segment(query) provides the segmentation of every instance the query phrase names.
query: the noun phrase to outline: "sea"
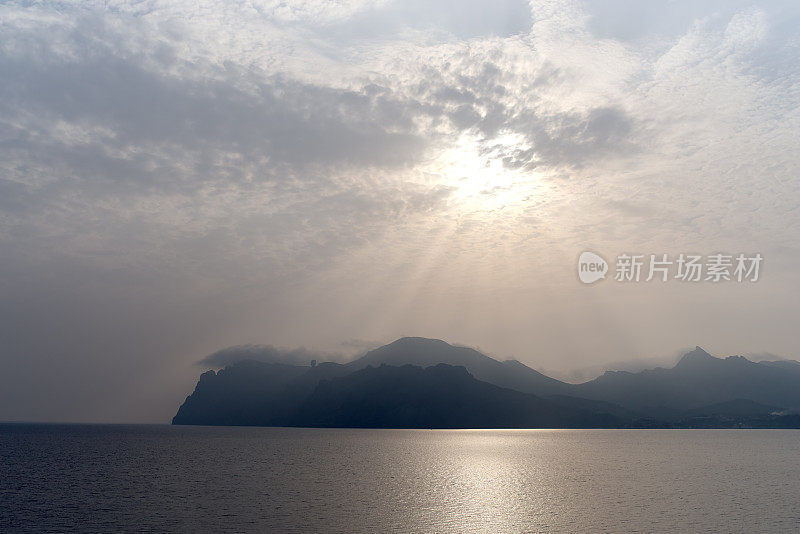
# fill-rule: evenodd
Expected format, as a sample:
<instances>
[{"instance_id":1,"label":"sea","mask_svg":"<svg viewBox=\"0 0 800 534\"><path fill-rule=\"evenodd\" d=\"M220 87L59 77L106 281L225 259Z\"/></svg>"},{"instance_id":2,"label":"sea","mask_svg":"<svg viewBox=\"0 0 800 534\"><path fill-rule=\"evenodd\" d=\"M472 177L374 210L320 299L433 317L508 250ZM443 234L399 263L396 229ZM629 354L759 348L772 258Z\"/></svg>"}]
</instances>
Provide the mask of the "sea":
<instances>
[{"instance_id":1,"label":"sea","mask_svg":"<svg viewBox=\"0 0 800 534\"><path fill-rule=\"evenodd\" d=\"M459 532L613 532L800 532L800 430L407 430L204 427L157 425L0 424L0 532L262 532Z\"/></svg>"}]
</instances>

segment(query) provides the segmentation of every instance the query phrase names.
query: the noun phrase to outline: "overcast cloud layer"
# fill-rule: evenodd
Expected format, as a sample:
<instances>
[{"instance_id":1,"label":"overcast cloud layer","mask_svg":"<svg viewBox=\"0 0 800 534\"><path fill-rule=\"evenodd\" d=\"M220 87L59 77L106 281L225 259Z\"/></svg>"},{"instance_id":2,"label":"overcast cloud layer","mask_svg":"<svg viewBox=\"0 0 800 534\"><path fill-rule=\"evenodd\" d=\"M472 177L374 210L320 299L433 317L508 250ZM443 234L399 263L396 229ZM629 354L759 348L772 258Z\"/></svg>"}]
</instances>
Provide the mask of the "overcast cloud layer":
<instances>
[{"instance_id":1,"label":"overcast cloud layer","mask_svg":"<svg viewBox=\"0 0 800 534\"><path fill-rule=\"evenodd\" d=\"M800 359L798 262L800 257L800 9L795 2L705 2L337 1L161 2L145 1L5 2L0 9L0 420L168 421L197 378L197 360L216 365L247 344L302 348L275 355L355 354L403 335L428 336L477 347L500 359L513 358L561 376L605 363L673 356L680 347L700 345L716 355L766 353ZM584 249L604 254L760 253L765 257L761 280L754 284L581 284L575 274L575 260Z\"/></svg>"}]
</instances>

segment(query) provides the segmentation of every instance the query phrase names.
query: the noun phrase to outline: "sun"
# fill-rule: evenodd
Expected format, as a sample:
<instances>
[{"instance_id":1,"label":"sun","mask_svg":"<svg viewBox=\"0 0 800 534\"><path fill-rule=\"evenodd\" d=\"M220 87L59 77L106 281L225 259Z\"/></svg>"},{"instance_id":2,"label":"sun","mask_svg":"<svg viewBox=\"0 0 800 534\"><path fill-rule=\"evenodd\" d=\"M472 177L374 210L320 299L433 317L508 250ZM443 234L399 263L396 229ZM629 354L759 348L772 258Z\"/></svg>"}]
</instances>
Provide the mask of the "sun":
<instances>
[{"instance_id":1,"label":"sun","mask_svg":"<svg viewBox=\"0 0 800 534\"><path fill-rule=\"evenodd\" d=\"M530 153L530 147L522 136L515 134L505 134L488 141L471 134L461 135L452 147L444 151L435 162L431 171L437 181L453 189L453 198L459 209L474 212L514 211L520 209L530 200L531 196L543 188L538 172L514 164L514 154Z\"/></svg>"}]
</instances>

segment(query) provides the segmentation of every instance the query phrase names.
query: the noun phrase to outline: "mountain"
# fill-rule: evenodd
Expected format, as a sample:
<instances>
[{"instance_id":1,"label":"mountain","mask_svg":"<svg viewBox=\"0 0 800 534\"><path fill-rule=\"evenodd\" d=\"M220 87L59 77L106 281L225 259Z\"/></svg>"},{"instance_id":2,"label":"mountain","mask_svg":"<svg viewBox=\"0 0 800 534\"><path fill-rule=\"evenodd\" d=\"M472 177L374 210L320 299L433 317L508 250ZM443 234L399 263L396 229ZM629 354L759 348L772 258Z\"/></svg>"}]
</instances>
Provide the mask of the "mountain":
<instances>
[{"instance_id":1,"label":"mountain","mask_svg":"<svg viewBox=\"0 0 800 534\"><path fill-rule=\"evenodd\" d=\"M566 394L570 389L570 385L549 377L515 360L498 361L471 348L451 345L441 340L416 337L405 337L369 352L346 366L356 369L361 369L369 365L378 366L383 364L395 366L410 365L426 367L443 363L455 366L462 366L477 379L503 387L541 396L545 395Z\"/></svg>"},{"instance_id":2,"label":"mountain","mask_svg":"<svg viewBox=\"0 0 800 534\"><path fill-rule=\"evenodd\" d=\"M726 358L716 358L697 346L693 351L688 353L671 369L658 368L635 373L616 371L610 371L591 381L573 386L570 394L577 397L600 400L621 405L630 409L663 415L663 410L677 411L690 410L738 399L746 400L787 410L800 410L800 371L790 363L775 366L776 362L753 362L741 356L733 356Z\"/></svg>"},{"instance_id":3,"label":"mountain","mask_svg":"<svg viewBox=\"0 0 800 534\"><path fill-rule=\"evenodd\" d=\"M272 426L290 426L297 409L322 379L330 378L351 372L340 364L324 363L312 367L244 360L228 366L218 372L208 371L202 374L192 394L188 396L172 420L172 424L218 425L237 426L241 425Z\"/></svg>"},{"instance_id":4,"label":"mountain","mask_svg":"<svg viewBox=\"0 0 800 534\"><path fill-rule=\"evenodd\" d=\"M310 366L242 360L217 371L203 372L193 393L186 398L173 419L174 424L293 426L386 426L423 428L584 426L796 428L800 422L800 363L792 361L754 362L740 356L716 358L697 346L670 369L659 368L637 372L610 371L593 380L580 384L567 384L544 375L514 360L499 362L475 350L425 338L402 338L344 365L329 362Z\"/></svg>"},{"instance_id":5,"label":"mountain","mask_svg":"<svg viewBox=\"0 0 800 534\"><path fill-rule=\"evenodd\" d=\"M791 372L800 374L800 362L793 360L778 360L776 361L765 361L757 362L761 365L769 367L773 367L782 369Z\"/></svg>"},{"instance_id":6,"label":"mountain","mask_svg":"<svg viewBox=\"0 0 800 534\"><path fill-rule=\"evenodd\" d=\"M621 418L568 406L477 380L465 368L441 364L424 368L417 366L371 366L342 375L349 370L340 365L308 367L247 361L229 366L217 373L210 371L202 375L193 394L188 397L173 419L173 424L396 428L558 428L619 427L626 423Z\"/></svg>"},{"instance_id":7,"label":"mountain","mask_svg":"<svg viewBox=\"0 0 800 534\"><path fill-rule=\"evenodd\" d=\"M345 376L321 382L299 410L296 424L314 427L424 428L586 428L595 427L610 428L622 426L626 421L614 416L563 406L539 397L504 388L478 380L464 368L441 364L424 368L413 365L368 367Z\"/></svg>"},{"instance_id":8,"label":"mountain","mask_svg":"<svg viewBox=\"0 0 800 534\"><path fill-rule=\"evenodd\" d=\"M734 356L724 359L714 357L699 347L688 353L671 369L655 369L638 372L610 371L595 379L581 384L569 384L549 377L515 360L498 361L470 348L451 345L443 341L416 337L406 337L374 350L346 365L356 369L383 364L399 366L408 364L425 367L442 363L465 367L476 379L507 388L544 397L559 398L560 402L576 406L580 404L566 399L582 399L583 407L594 411L665 418L680 418L684 411L740 399L791 410L800 409L800 363L788 360L773 362L752 362L741 356ZM591 405L591 401L607 403Z\"/></svg>"},{"instance_id":9,"label":"mountain","mask_svg":"<svg viewBox=\"0 0 800 534\"><path fill-rule=\"evenodd\" d=\"M696 417L702 416L739 417L744 417L765 416L776 413L781 412L779 407L763 405L747 399L735 399L735 400L723 402L689 410L683 415Z\"/></svg>"}]
</instances>

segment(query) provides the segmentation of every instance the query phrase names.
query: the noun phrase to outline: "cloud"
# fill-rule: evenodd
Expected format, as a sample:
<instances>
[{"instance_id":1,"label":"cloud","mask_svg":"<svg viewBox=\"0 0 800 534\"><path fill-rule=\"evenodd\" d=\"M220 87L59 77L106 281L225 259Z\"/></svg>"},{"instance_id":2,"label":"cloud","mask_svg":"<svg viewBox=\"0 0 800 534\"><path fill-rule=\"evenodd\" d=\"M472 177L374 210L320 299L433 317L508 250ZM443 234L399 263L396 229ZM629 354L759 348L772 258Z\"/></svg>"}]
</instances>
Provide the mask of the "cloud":
<instances>
[{"instance_id":1,"label":"cloud","mask_svg":"<svg viewBox=\"0 0 800 534\"><path fill-rule=\"evenodd\" d=\"M289 349L277 348L271 345L241 345L223 349L207 356L195 363L201 366L220 368L245 360L252 360L269 363L278 363L290 365L308 365L312 362L342 361L343 357L340 353L321 352L309 350L303 348Z\"/></svg>"},{"instance_id":2,"label":"cloud","mask_svg":"<svg viewBox=\"0 0 800 534\"><path fill-rule=\"evenodd\" d=\"M546 2L256 1L251 2L91 0L1 3L0 23L0 299L13 304L6 309L0 406L48 406L53 419L68 408L71 388L60 387L58 401L31 400L43 376L51 388L65 374L76 389L93 378L120 391L153 391L130 378L161 373L165 398L179 389L173 381L200 355L244 339L270 339L277 345L326 347L331 354L372 344L342 340L390 340L404 333L449 339L514 355L535 366L573 368L668 352L689 342L715 346L692 328L714 330L721 351L796 353L792 274L800 255L800 220L797 209L800 64L796 28L800 12L793 2ZM771 274L755 287L729 292L714 324L715 295L639 287L626 294L577 293L572 266L577 251L589 248L608 255L624 250L657 253L729 249L767 253ZM72 409L89 415L126 412L119 402L94 406L87 397ZM311 359L313 352L251 347L233 352ZM771 303L759 336L741 313ZM678 312L653 318L652 302L670 301ZM173 405L148 410L165 420ZM13 417L37 416L32 408Z\"/></svg>"},{"instance_id":3,"label":"cloud","mask_svg":"<svg viewBox=\"0 0 800 534\"><path fill-rule=\"evenodd\" d=\"M64 169L81 182L117 180L124 189L133 182L144 191L174 187L195 188L214 178L248 180L286 180L303 169L316 166L396 166L411 163L424 151L424 139L412 124L418 110L394 101L385 91L381 93L320 87L274 76L251 79L246 90L237 86L252 75L234 67L199 80L181 78L148 69L137 61L118 58L105 51L96 51L97 57L88 61L40 64L27 58L0 59L0 66L6 74L0 89L5 111L3 115L6 143L16 161ZM221 175L217 159L227 158L233 160L238 157L262 164L262 173L248 176Z\"/></svg>"},{"instance_id":4,"label":"cloud","mask_svg":"<svg viewBox=\"0 0 800 534\"><path fill-rule=\"evenodd\" d=\"M86 252L103 249L106 256L149 257L147 268L183 270L189 279L199 267L208 272L245 271L240 278L257 281L249 256L255 251L272 265L271 271L315 269L381 235L394 223L452 209L453 177L431 182L428 166L464 135L475 136L485 161L498 160L510 169L529 170L542 166L577 167L631 147L632 120L623 109L600 103L581 110L561 110L542 105L536 94L560 82L560 72L518 40L490 39L487 44L459 44L437 60L412 54L406 62L378 73L363 69L344 80L322 79L239 56L242 50L223 39L218 48L208 48L209 35L239 35L230 21L240 20L244 37L252 14L230 6L225 19L206 17L203 25L188 26L180 21L193 10L187 4L155 5L148 10L121 2L112 14L98 4L62 4L57 18L45 4L29 9L11 4L3 7L10 24L0 39L0 134L4 224L0 234L8 249L33 239L38 244L26 252L31 262L54 261L59 254L81 254L96 267L103 261ZM513 60L523 53L533 70L533 94L520 93L529 83L529 71ZM265 24L284 16L279 5L258 12ZM353 20L376 15L371 8L354 6ZM523 145L508 146L497 140L510 134L521 136ZM214 256L187 263L181 259L204 256L203 249L219 251ZM318 57L319 49L302 49L308 57ZM249 49L263 44L255 39Z\"/></svg>"},{"instance_id":5,"label":"cloud","mask_svg":"<svg viewBox=\"0 0 800 534\"><path fill-rule=\"evenodd\" d=\"M348 45L357 42L384 40L392 41L407 38L411 34L421 34L425 40L454 41L501 36L505 37L527 32L531 23L531 14L529 4L526 0L436 0L407 0L402 2L383 2L372 8L359 11L351 17L325 27L322 34L342 45Z\"/></svg>"}]
</instances>

